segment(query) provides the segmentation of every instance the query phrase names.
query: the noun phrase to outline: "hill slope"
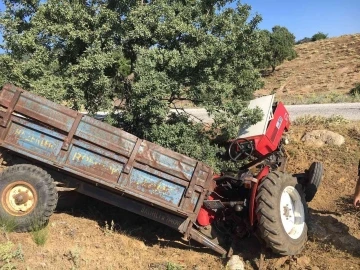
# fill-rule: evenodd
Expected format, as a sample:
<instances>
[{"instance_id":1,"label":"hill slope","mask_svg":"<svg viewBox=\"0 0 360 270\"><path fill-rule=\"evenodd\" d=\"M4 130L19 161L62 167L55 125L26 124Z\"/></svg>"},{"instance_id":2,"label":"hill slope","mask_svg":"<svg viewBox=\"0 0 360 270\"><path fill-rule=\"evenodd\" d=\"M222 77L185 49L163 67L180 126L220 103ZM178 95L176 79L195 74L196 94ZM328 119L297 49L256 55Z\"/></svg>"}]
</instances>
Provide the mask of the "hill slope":
<instances>
[{"instance_id":1,"label":"hill slope","mask_svg":"<svg viewBox=\"0 0 360 270\"><path fill-rule=\"evenodd\" d=\"M351 97L347 95L356 83L360 83L360 34L346 35L319 41L296 45L296 50L298 57L291 61L287 61L281 65L277 67L274 73L265 78L265 85L263 89L257 91L257 95L261 95L275 93L278 99L290 104L309 103L346 102L353 101Z\"/></svg>"}]
</instances>

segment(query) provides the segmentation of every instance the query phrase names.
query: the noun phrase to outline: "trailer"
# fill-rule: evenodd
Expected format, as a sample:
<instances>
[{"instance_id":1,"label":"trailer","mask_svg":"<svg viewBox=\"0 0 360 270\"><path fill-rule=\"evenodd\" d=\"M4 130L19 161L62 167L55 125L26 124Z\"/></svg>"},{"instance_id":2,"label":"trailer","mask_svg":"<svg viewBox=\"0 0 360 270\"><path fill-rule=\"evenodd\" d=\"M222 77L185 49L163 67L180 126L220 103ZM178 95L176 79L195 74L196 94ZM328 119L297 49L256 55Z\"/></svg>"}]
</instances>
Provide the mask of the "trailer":
<instances>
[{"instance_id":1,"label":"trailer","mask_svg":"<svg viewBox=\"0 0 360 270\"><path fill-rule=\"evenodd\" d=\"M122 130L33 94L11 84L6 84L0 92L0 155L20 157L21 162L3 170L0 175L0 218L15 220L17 231L27 231L33 229L34 223L42 226L46 224L56 207L59 190L72 190L159 222L181 232L184 240L193 239L222 255L226 255L228 244L221 243L210 228L225 226L232 232L229 238L233 240L245 233L259 228L265 243L276 252L282 254L297 254L302 250L306 242L306 194L315 195L322 176L322 164L313 163L314 168L295 177L284 172L286 157L283 150L283 133L290 127L289 116L285 108L281 103L273 105L273 98L257 101L251 105L261 105L265 116L257 125L240 129L238 138L234 139L229 148L229 157L236 161L250 158L250 162L242 167L236 172L225 172L215 176L212 168L201 162L137 137ZM257 169L253 174L254 165Z\"/></svg>"}]
</instances>

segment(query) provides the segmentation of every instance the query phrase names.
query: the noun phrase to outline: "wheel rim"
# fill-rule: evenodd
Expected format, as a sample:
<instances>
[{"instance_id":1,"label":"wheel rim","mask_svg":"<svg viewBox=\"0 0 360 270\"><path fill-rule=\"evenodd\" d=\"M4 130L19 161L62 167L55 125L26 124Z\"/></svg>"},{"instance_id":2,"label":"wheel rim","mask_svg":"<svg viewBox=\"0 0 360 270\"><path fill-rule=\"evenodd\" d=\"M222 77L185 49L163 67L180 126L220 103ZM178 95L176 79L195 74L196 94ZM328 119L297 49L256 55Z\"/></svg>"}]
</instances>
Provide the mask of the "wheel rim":
<instances>
[{"instance_id":1,"label":"wheel rim","mask_svg":"<svg viewBox=\"0 0 360 270\"><path fill-rule=\"evenodd\" d=\"M282 224L285 230L289 237L293 239L298 239L301 235L304 229L305 222L304 213L304 207L300 195L296 189L291 186L287 186L283 191L281 195L280 204L280 213Z\"/></svg>"},{"instance_id":2,"label":"wheel rim","mask_svg":"<svg viewBox=\"0 0 360 270\"><path fill-rule=\"evenodd\" d=\"M22 181L17 181L12 183L7 186L2 194L1 200L5 210L10 214L14 216L22 216L26 215L32 211L35 207L37 202L37 194L33 186L26 182Z\"/></svg>"}]
</instances>

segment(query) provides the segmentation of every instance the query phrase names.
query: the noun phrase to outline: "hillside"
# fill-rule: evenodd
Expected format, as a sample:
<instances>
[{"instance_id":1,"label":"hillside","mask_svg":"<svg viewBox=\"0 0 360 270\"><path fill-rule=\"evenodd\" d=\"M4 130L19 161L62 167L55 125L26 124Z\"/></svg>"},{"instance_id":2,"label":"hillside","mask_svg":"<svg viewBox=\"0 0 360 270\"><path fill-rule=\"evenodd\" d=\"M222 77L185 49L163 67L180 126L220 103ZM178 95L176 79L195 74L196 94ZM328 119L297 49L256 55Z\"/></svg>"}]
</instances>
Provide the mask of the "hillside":
<instances>
[{"instance_id":1,"label":"hillside","mask_svg":"<svg viewBox=\"0 0 360 270\"><path fill-rule=\"evenodd\" d=\"M349 91L355 86L355 83L360 83L360 34L346 35L319 41L296 45L296 50L298 57L291 61L287 61L276 68L276 71L265 78L265 85L263 89L257 91L256 95L261 95L275 93L278 100L282 100L288 104L311 103L346 102L359 101L360 98L353 98L348 95Z\"/></svg>"}]
</instances>

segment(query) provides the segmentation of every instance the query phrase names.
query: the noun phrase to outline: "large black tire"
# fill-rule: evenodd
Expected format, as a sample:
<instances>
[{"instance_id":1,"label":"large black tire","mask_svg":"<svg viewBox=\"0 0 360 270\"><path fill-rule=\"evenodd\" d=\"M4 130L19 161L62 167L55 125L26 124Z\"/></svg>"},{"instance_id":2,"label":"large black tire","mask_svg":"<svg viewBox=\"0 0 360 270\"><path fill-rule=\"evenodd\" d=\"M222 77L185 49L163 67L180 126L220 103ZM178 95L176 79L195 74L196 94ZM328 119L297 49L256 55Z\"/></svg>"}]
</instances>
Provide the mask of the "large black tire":
<instances>
[{"instance_id":1,"label":"large black tire","mask_svg":"<svg viewBox=\"0 0 360 270\"><path fill-rule=\"evenodd\" d=\"M295 255L300 253L306 244L307 238L307 227L306 223L307 207L304 197L302 186L298 184L296 178L292 177L291 175L279 172L272 172L262 180L259 186L256 201L257 206L256 210L258 221L258 227L261 237L274 252L283 255ZM284 205L288 200L290 204L290 207ZM295 217L293 210L297 212L297 217ZM292 220L296 226L291 225Z\"/></svg>"},{"instance_id":2,"label":"large black tire","mask_svg":"<svg viewBox=\"0 0 360 270\"><path fill-rule=\"evenodd\" d=\"M52 178L47 172L40 168L32 165L14 165L4 170L0 175L0 221L13 224L15 231L22 232L39 229L47 223L56 206L58 198L56 187Z\"/></svg>"},{"instance_id":3,"label":"large black tire","mask_svg":"<svg viewBox=\"0 0 360 270\"><path fill-rule=\"evenodd\" d=\"M310 167L307 173L307 181L304 188L305 198L306 202L311 202L314 197L320 185L324 171L322 163L318 162L313 162Z\"/></svg>"}]
</instances>

